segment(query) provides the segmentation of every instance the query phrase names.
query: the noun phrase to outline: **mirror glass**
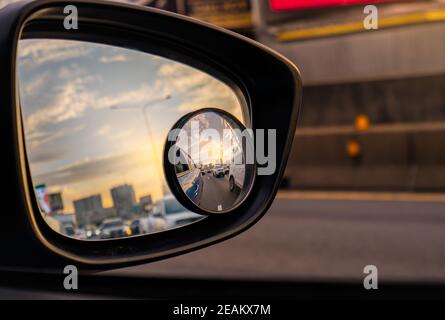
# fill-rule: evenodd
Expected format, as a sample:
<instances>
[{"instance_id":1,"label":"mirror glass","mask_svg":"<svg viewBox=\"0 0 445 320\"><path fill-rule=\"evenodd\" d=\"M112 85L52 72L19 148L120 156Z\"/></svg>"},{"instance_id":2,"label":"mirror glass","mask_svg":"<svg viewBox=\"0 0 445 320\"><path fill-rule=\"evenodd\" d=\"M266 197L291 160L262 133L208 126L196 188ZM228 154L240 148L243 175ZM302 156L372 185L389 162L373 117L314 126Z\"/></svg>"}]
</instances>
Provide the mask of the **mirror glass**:
<instances>
[{"instance_id":1,"label":"mirror glass","mask_svg":"<svg viewBox=\"0 0 445 320\"><path fill-rule=\"evenodd\" d=\"M54 230L70 237L86 240L103 240L163 231L192 223L204 217L187 210L173 197L165 181L162 164L164 142L172 126L185 114L207 107L218 108L229 112L244 124L244 102L228 85L208 74L185 64L162 57L133 50L95 43L52 39L20 40L18 51L18 71L21 109L25 136L25 143L29 166L37 202L46 221Z\"/></svg>"},{"instance_id":2,"label":"mirror glass","mask_svg":"<svg viewBox=\"0 0 445 320\"><path fill-rule=\"evenodd\" d=\"M254 176L254 153L252 132L247 130L236 118L225 112L213 109L205 109L184 117L178 124L178 127L169 134L166 151L168 155L166 159L171 169L166 171L174 176L180 189L194 205L210 213L222 213L232 210L245 199L252 185Z\"/></svg>"}]
</instances>

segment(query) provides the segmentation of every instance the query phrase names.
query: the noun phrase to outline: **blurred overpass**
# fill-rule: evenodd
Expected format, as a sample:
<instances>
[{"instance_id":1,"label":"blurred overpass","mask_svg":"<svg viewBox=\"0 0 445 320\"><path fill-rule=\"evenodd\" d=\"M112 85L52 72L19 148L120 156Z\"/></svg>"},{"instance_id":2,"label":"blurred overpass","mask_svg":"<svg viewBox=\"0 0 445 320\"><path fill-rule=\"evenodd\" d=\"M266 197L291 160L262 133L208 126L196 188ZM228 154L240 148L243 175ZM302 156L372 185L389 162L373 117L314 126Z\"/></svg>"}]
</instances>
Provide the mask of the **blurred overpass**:
<instances>
[{"instance_id":1,"label":"blurred overpass","mask_svg":"<svg viewBox=\"0 0 445 320\"><path fill-rule=\"evenodd\" d=\"M387 190L414 191L445 191L445 101L445 3L441 1L415 1L378 4L379 18L383 26L390 25L384 21L398 21L398 25L370 31L354 27L360 26L364 18L363 6L331 8L299 12L271 12L267 0L255 1L254 10L258 40L272 47L287 56L299 66L304 84L302 117L296 135L292 152L285 175L284 187L304 189ZM370 120L370 127L365 130L356 130L354 123L358 115L364 115ZM359 146L359 156L351 157L346 150L351 140Z\"/></svg>"}]
</instances>

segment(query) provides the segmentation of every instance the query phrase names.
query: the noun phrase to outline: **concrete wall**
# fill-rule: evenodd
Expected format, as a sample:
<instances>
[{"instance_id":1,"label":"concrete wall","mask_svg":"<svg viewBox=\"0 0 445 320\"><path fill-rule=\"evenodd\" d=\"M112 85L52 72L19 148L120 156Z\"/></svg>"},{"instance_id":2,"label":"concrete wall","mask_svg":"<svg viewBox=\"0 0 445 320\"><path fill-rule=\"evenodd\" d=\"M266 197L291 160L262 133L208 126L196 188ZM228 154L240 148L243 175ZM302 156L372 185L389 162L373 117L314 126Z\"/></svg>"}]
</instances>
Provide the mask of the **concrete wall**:
<instances>
[{"instance_id":1,"label":"concrete wall","mask_svg":"<svg viewBox=\"0 0 445 320\"><path fill-rule=\"evenodd\" d=\"M358 190L362 189L371 190L430 191L445 191L445 129L440 130L424 130L405 132L373 132L357 134L353 133L344 133L324 135L296 135L292 151L285 174L290 188L305 189L345 189ZM362 147L362 157L358 160L350 159L346 151L346 143L353 138L358 140Z\"/></svg>"},{"instance_id":2,"label":"concrete wall","mask_svg":"<svg viewBox=\"0 0 445 320\"><path fill-rule=\"evenodd\" d=\"M423 77L315 86L304 87L302 115L286 173L289 187L309 189L360 189L445 191L445 75ZM346 151L347 142L353 138L361 142L362 154L360 161L349 158ZM355 117L359 114L369 115L371 125L368 131L360 134L356 133L353 125Z\"/></svg>"},{"instance_id":3,"label":"concrete wall","mask_svg":"<svg viewBox=\"0 0 445 320\"><path fill-rule=\"evenodd\" d=\"M280 42L266 32L259 32L257 39L283 54L295 63L300 69L304 85L312 85L331 84L348 82L377 80L423 76L421 75L443 74L445 70L445 22L437 22L363 32L332 37L292 42Z\"/></svg>"},{"instance_id":4,"label":"concrete wall","mask_svg":"<svg viewBox=\"0 0 445 320\"><path fill-rule=\"evenodd\" d=\"M259 0L253 8L259 28L257 34L259 40L290 58L300 69L304 84L302 116L285 175L288 187L305 189L402 190L445 191L445 22L420 24L302 41L278 42L275 37L278 31L295 24L296 28L305 27L303 18L285 15L268 14L267 0ZM357 114L366 114L370 118L371 128L368 132L357 134L352 127ZM362 155L359 161L348 158L345 145L352 138L358 139L362 148ZM362 6L350 7L346 16L362 17ZM330 11L325 14L318 14L321 23L335 18L338 12ZM412 1L422 6L426 1ZM307 26L312 23L309 18Z\"/></svg>"},{"instance_id":5,"label":"concrete wall","mask_svg":"<svg viewBox=\"0 0 445 320\"><path fill-rule=\"evenodd\" d=\"M406 123L436 121L445 121L445 74L434 76L377 81L351 83L317 86L305 86L303 93L303 107L300 125L306 127L332 126L343 125L352 125L357 114L365 114L369 116L372 124L393 123ZM445 61L445 54L443 60Z\"/></svg>"}]
</instances>

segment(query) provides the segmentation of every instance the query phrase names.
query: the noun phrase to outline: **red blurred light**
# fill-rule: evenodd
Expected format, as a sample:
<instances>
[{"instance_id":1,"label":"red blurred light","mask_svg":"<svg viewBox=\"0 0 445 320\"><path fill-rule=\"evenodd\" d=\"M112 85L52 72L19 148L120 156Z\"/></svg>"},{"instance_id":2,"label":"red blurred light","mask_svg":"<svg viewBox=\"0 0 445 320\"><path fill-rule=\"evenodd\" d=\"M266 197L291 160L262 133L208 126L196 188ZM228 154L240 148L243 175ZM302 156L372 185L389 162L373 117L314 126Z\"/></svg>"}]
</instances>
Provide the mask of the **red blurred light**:
<instances>
[{"instance_id":1,"label":"red blurred light","mask_svg":"<svg viewBox=\"0 0 445 320\"><path fill-rule=\"evenodd\" d=\"M269 0L270 2L271 9L277 11L296 10L318 8L322 7L335 6L345 5L362 4L368 4L382 2L398 1L396 0Z\"/></svg>"}]
</instances>

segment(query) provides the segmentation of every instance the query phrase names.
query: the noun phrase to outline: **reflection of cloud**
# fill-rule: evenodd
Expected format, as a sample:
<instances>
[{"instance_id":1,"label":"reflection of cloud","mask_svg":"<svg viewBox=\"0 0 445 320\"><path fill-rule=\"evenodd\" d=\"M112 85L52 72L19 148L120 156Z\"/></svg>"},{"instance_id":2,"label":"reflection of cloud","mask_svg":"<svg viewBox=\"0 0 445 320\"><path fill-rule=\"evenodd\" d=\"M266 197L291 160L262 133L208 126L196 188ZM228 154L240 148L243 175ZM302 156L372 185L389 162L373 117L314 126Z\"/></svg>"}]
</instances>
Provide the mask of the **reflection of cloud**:
<instances>
[{"instance_id":1,"label":"reflection of cloud","mask_svg":"<svg viewBox=\"0 0 445 320\"><path fill-rule=\"evenodd\" d=\"M56 131L52 130L48 132L49 131L33 131L29 134L27 134L27 143L29 143L31 148L36 148L53 141L59 139L64 138L68 136L73 135L85 129L86 126L83 123L74 127L64 127L60 128Z\"/></svg>"},{"instance_id":2,"label":"reflection of cloud","mask_svg":"<svg viewBox=\"0 0 445 320\"><path fill-rule=\"evenodd\" d=\"M20 0L0 0L0 9L10 3L16 2Z\"/></svg>"},{"instance_id":3,"label":"reflection of cloud","mask_svg":"<svg viewBox=\"0 0 445 320\"><path fill-rule=\"evenodd\" d=\"M92 49L90 46L77 42L59 40L59 41L26 40L26 41L19 41L19 51L20 49L19 61L22 65L35 68L49 62L53 63L60 62L88 55Z\"/></svg>"},{"instance_id":4,"label":"reflection of cloud","mask_svg":"<svg viewBox=\"0 0 445 320\"><path fill-rule=\"evenodd\" d=\"M42 91L50 77L50 72L48 71L44 71L46 72L42 72L37 75L32 79L28 81L27 82L25 86L21 86L19 90L22 90L24 94L29 95L35 95Z\"/></svg>"},{"instance_id":5,"label":"reflection of cloud","mask_svg":"<svg viewBox=\"0 0 445 320\"><path fill-rule=\"evenodd\" d=\"M126 130L122 130L115 132L114 137L116 139L122 139L127 138L135 134L134 130L133 129L130 129Z\"/></svg>"},{"instance_id":6,"label":"reflection of cloud","mask_svg":"<svg viewBox=\"0 0 445 320\"><path fill-rule=\"evenodd\" d=\"M60 159L63 157L63 153L60 152L60 149L56 151L57 150L47 151L49 150L37 149L35 151L30 154L29 153L29 158L30 162L34 165L34 164L43 163Z\"/></svg>"},{"instance_id":7,"label":"reflection of cloud","mask_svg":"<svg viewBox=\"0 0 445 320\"><path fill-rule=\"evenodd\" d=\"M60 88L53 99L53 103L47 107L37 108L37 111L28 115L25 120L26 124L26 129L30 131L35 129L45 123L57 123L72 119L78 118L84 115L87 108L98 109L110 108L114 106L140 106L151 101L153 96L161 96L160 90L154 90L150 86L142 85L137 89L120 92L113 95L109 95L101 96L100 94L89 89L90 85L96 80L94 77L85 77L83 78L77 78Z\"/></svg>"},{"instance_id":8,"label":"reflection of cloud","mask_svg":"<svg viewBox=\"0 0 445 320\"><path fill-rule=\"evenodd\" d=\"M166 95L166 92L161 92L152 87L148 85L143 84L138 88L131 90L123 91L119 93L113 95L99 96L95 98L91 106L96 109L109 108L115 106L141 106L153 100L153 97L161 97Z\"/></svg>"},{"instance_id":9,"label":"reflection of cloud","mask_svg":"<svg viewBox=\"0 0 445 320\"><path fill-rule=\"evenodd\" d=\"M25 120L26 125L26 129L30 131L34 130L42 124L48 122L56 123L77 117L94 101L94 95L86 89L86 84L92 80L92 77L86 78L76 78L62 86L55 89L56 92L51 106L38 108L34 113L28 115Z\"/></svg>"},{"instance_id":10,"label":"reflection of cloud","mask_svg":"<svg viewBox=\"0 0 445 320\"><path fill-rule=\"evenodd\" d=\"M173 92L177 95L184 95L182 101L177 108L179 112L190 112L197 109L209 107L222 109L227 111L242 120L238 99L232 90L224 83L202 72L197 72L196 69L177 63L169 62L171 63L164 63L159 69L158 74L160 77L157 81L158 87L168 87L168 91Z\"/></svg>"},{"instance_id":11,"label":"reflection of cloud","mask_svg":"<svg viewBox=\"0 0 445 320\"><path fill-rule=\"evenodd\" d=\"M182 64L175 62L169 62L161 65L158 71L158 77L156 81L156 86L161 87L168 86L171 92L187 93L191 89L205 85L209 80L213 79L208 75L202 72L198 72L197 70Z\"/></svg>"},{"instance_id":12,"label":"reflection of cloud","mask_svg":"<svg viewBox=\"0 0 445 320\"><path fill-rule=\"evenodd\" d=\"M100 178L107 174L118 172L125 172L129 167L133 167L138 164L137 158L128 153L125 154L109 155L99 157L92 159L85 159L39 175L34 176L34 180L38 183L42 182L49 185L70 184L82 181L87 182L96 178Z\"/></svg>"},{"instance_id":13,"label":"reflection of cloud","mask_svg":"<svg viewBox=\"0 0 445 320\"><path fill-rule=\"evenodd\" d=\"M109 63L122 62L126 62L127 60L126 56L125 56L122 54L116 54L118 55L110 56L104 56L100 57L99 61L103 63Z\"/></svg>"},{"instance_id":14,"label":"reflection of cloud","mask_svg":"<svg viewBox=\"0 0 445 320\"><path fill-rule=\"evenodd\" d=\"M188 93L188 98L178 106L178 110L184 112L189 112L201 108L209 107L213 108L222 109L228 111L236 116L240 109L238 101L235 95L229 88L217 81L213 80L208 82L205 86L198 87Z\"/></svg>"},{"instance_id":15,"label":"reflection of cloud","mask_svg":"<svg viewBox=\"0 0 445 320\"><path fill-rule=\"evenodd\" d=\"M111 131L111 126L107 124L108 125L105 125L99 128L96 134L96 135L101 136L108 135Z\"/></svg>"}]
</instances>

